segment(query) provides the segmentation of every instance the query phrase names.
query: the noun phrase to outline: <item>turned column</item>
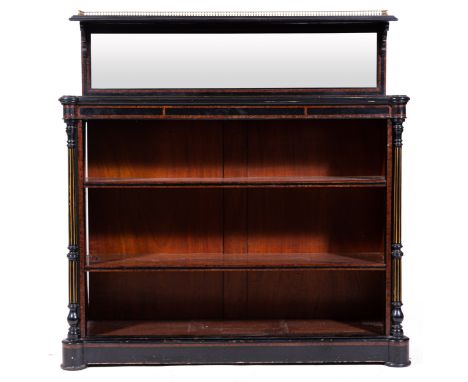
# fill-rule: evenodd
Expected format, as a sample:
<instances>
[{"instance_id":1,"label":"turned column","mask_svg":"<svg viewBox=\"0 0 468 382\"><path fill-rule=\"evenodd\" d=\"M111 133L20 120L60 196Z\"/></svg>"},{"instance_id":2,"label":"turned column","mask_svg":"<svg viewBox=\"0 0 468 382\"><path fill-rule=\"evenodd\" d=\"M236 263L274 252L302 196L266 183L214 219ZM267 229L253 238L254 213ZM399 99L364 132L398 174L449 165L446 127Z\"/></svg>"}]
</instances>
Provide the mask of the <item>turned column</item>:
<instances>
[{"instance_id":1,"label":"turned column","mask_svg":"<svg viewBox=\"0 0 468 382\"><path fill-rule=\"evenodd\" d=\"M79 319L79 248L78 239L79 235L78 220L78 201L77 197L78 191L78 169L77 146L77 125L78 121L75 117L75 107L77 99L74 97L62 97L60 100L64 108L64 120L66 125L68 156L68 200L69 222L69 242L67 258L68 258L69 289L68 302L69 313L67 319L69 325L68 336L68 340L74 340L80 338Z\"/></svg>"},{"instance_id":2,"label":"turned column","mask_svg":"<svg viewBox=\"0 0 468 382\"><path fill-rule=\"evenodd\" d=\"M401 229L401 198L402 176L402 141L403 125L405 118L405 106L408 101L408 97L394 97L392 100L392 116L393 170L392 224L392 243L391 247L392 275L391 312L391 336L398 338L403 338L404 334L402 324L404 317L402 309L402 258L403 254L402 250Z\"/></svg>"}]
</instances>

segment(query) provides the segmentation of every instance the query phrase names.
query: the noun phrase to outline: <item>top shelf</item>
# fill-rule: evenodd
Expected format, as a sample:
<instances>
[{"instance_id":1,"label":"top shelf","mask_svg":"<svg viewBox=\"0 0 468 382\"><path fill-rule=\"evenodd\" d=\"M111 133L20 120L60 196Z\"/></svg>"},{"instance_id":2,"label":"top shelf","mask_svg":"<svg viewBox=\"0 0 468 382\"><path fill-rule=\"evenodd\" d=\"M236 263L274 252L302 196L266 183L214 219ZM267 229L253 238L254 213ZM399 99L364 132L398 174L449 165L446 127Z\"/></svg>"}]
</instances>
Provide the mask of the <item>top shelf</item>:
<instances>
[{"instance_id":1,"label":"top shelf","mask_svg":"<svg viewBox=\"0 0 468 382\"><path fill-rule=\"evenodd\" d=\"M385 177L381 176L320 176L298 177L293 176L281 177L276 176L274 177L240 177L218 178L97 178L87 177L84 185L89 188L102 187L196 187L292 187L345 187L349 186L378 187L385 187L386 183Z\"/></svg>"}]
</instances>

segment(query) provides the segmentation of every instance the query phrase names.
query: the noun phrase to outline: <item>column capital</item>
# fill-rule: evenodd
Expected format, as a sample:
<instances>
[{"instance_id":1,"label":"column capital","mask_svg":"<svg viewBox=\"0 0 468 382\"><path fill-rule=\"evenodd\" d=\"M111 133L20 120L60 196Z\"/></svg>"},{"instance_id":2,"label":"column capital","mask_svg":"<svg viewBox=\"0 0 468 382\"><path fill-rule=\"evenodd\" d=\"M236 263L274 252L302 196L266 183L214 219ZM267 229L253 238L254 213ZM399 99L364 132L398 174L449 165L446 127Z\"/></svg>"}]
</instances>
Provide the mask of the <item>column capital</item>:
<instances>
[{"instance_id":1,"label":"column capital","mask_svg":"<svg viewBox=\"0 0 468 382\"><path fill-rule=\"evenodd\" d=\"M392 123L393 137L392 142L394 147L402 147L403 143L402 141L403 125L405 118L397 117L395 118L391 118Z\"/></svg>"}]
</instances>

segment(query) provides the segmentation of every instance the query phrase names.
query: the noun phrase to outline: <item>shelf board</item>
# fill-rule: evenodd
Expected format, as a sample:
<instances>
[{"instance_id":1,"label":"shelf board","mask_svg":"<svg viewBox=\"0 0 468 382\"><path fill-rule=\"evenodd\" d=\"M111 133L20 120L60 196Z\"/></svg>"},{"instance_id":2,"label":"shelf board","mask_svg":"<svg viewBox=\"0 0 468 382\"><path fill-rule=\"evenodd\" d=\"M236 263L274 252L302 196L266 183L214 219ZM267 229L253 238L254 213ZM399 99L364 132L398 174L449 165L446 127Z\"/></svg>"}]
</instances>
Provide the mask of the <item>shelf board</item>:
<instances>
[{"instance_id":1,"label":"shelf board","mask_svg":"<svg viewBox=\"0 0 468 382\"><path fill-rule=\"evenodd\" d=\"M385 187L386 181L385 176L312 176L306 177L288 176L284 177L280 176L272 177L241 177L219 178L116 178L102 178L88 177L85 181L85 186L90 188L101 187L171 187L175 188L180 187L229 187L233 188L238 187L326 187L348 187L352 186L375 187Z\"/></svg>"},{"instance_id":2,"label":"shelf board","mask_svg":"<svg viewBox=\"0 0 468 382\"><path fill-rule=\"evenodd\" d=\"M223 269L227 270L246 269L325 268L334 268L343 269L348 268L385 269L384 257L383 253L371 252L373 253L348 253L344 254L324 253L265 253L231 254L214 253L210 254L163 254L159 253L135 255L106 255L106 260L101 260L97 253L87 257L86 271L100 270L143 269L191 269L212 270Z\"/></svg>"},{"instance_id":3,"label":"shelf board","mask_svg":"<svg viewBox=\"0 0 468 382\"><path fill-rule=\"evenodd\" d=\"M286 336L290 337L299 336L352 336L383 335L383 321L344 321L320 319L311 319L303 320L286 320L210 320L172 321L87 321L87 337L96 337L112 336L123 337L131 336L190 337L229 337L242 336L249 337L272 336Z\"/></svg>"}]
</instances>

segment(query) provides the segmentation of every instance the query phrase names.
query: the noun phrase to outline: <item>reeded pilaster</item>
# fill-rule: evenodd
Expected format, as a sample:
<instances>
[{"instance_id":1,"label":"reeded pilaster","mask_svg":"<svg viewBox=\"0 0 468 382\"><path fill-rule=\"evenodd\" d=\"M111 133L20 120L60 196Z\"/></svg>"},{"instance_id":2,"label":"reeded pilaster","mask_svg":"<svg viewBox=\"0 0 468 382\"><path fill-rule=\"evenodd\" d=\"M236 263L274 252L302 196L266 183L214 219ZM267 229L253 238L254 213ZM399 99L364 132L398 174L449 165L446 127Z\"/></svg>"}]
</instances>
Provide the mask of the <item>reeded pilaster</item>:
<instances>
[{"instance_id":1,"label":"reeded pilaster","mask_svg":"<svg viewBox=\"0 0 468 382\"><path fill-rule=\"evenodd\" d=\"M76 97L62 97L60 100L64 109L64 120L66 125L68 156L68 189L69 233L69 242L67 258L68 258L69 278L69 302L68 306L69 310L67 320L69 324L68 337L69 340L75 340L80 337L79 320L80 322L79 311L79 250L78 199L77 197L78 191L77 181L78 177L77 129L78 120L75 117L75 106L77 101Z\"/></svg>"}]
</instances>

